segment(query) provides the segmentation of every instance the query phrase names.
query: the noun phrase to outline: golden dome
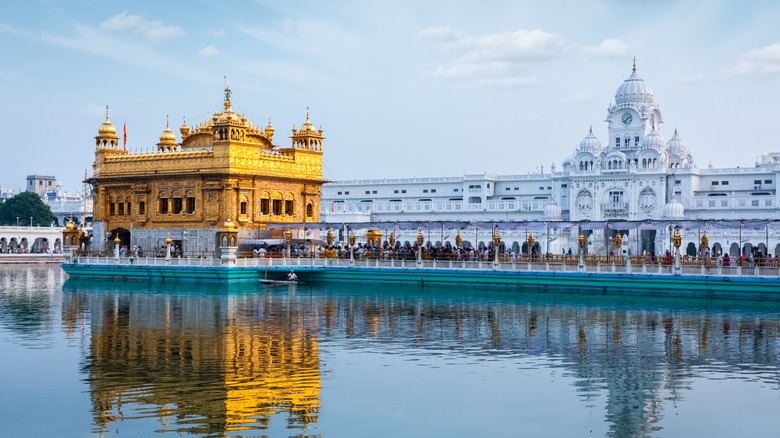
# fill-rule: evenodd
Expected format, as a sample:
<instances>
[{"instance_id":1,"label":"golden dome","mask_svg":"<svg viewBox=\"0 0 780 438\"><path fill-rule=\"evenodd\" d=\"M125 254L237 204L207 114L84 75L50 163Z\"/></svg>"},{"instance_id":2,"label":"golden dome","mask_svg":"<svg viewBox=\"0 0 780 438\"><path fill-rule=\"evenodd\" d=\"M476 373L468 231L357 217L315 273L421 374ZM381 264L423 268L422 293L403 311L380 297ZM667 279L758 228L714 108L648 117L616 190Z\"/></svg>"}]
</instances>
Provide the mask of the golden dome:
<instances>
[{"instance_id":1,"label":"golden dome","mask_svg":"<svg viewBox=\"0 0 780 438\"><path fill-rule=\"evenodd\" d=\"M183 138L189 134L190 129L186 123L186 118L184 118L183 123L180 128L180 132Z\"/></svg>"},{"instance_id":2,"label":"golden dome","mask_svg":"<svg viewBox=\"0 0 780 438\"><path fill-rule=\"evenodd\" d=\"M269 119L268 125L265 127L264 132L267 138L271 139L272 138L275 131L275 130L272 126Z\"/></svg>"},{"instance_id":3,"label":"golden dome","mask_svg":"<svg viewBox=\"0 0 780 438\"><path fill-rule=\"evenodd\" d=\"M66 225L66 230L71 231L69 230L74 230L76 227L75 223L74 223L72 218L71 217L69 221Z\"/></svg>"},{"instance_id":4,"label":"golden dome","mask_svg":"<svg viewBox=\"0 0 780 438\"><path fill-rule=\"evenodd\" d=\"M167 120L166 123L166 128L161 135L159 139L160 144L174 144L176 143L176 139L175 134L174 135L170 128Z\"/></svg>"},{"instance_id":5,"label":"golden dome","mask_svg":"<svg viewBox=\"0 0 780 438\"><path fill-rule=\"evenodd\" d=\"M306 120L299 130L299 133L303 134L308 133L313 133L317 132L315 128L313 126L309 119L309 112L307 108L306 116Z\"/></svg>"},{"instance_id":6,"label":"golden dome","mask_svg":"<svg viewBox=\"0 0 780 438\"><path fill-rule=\"evenodd\" d=\"M98 131L99 136L110 137L116 137L116 129L113 125L109 120L108 115L108 105L106 108L106 119L100 127Z\"/></svg>"},{"instance_id":7,"label":"golden dome","mask_svg":"<svg viewBox=\"0 0 780 438\"><path fill-rule=\"evenodd\" d=\"M235 224L230 217L229 213L223 224L222 229L226 231L236 231L236 227Z\"/></svg>"}]
</instances>

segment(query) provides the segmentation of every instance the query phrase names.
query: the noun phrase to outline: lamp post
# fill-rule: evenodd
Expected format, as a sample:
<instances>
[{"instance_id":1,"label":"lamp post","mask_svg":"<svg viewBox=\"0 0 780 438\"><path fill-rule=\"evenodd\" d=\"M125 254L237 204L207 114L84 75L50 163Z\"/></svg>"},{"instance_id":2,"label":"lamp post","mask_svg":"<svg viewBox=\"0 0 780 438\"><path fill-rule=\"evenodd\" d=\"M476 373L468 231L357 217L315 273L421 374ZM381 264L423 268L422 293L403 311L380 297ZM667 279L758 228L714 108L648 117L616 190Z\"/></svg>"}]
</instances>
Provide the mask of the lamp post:
<instances>
[{"instance_id":1,"label":"lamp post","mask_svg":"<svg viewBox=\"0 0 780 438\"><path fill-rule=\"evenodd\" d=\"M183 236L182 247L180 252L180 256L181 255L185 254L185 248L187 247L187 243L188 231L186 230L184 230L182 234Z\"/></svg>"},{"instance_id":2,"label":"lamp post","mask_svg":"<svg viewBox=\"0 0 780 438\"><path fill-rule=\"evenodd\" d=\"M172 240L169 232L168 235L166 239L165 238L166 248L166 253L165 258L166 262L170 263L171 257L171 248ZM117 234L117 239L114 241L118 241L118 236Z\"/></svg>"},{"instance_id":3,"label":"lamp post","mask_svg":"<svg viewBox=\"0 0 780 438\"><path fill-rule=\"evenodd\" d=\"M584 271L585 267L583 257L584 250L586 242L585 235L581 232L578 238L579 255L579 259L578 268L580 271Z\"/></svg>"},{"instance_id":4,"label":"lamp post","mask_svg":"<svg viewBox=\"0 0 780 438\"><path fill-rule=\"evenodd\" d=\"M292 234L291 230L287 229L285 232L285 240L287 249L286 250L286 256L287 258L291 258L291 250Z\"/></svg>"},{"instance_id":5,"label":"lamp post","mask_svg":"<svg viewBox=\"0 0 780 438\"><path fill-rule=\"evenodd\" d=\"M120 239L118 233L117 234L114 240L114 260L118 262L120 255Z\"/></svg>"},{"instance_id":6,"label":"lamp post","mask_svg":"<svg viewBox=\"0 0 780 438\"><path fill-rule=\"evenodd\" d=\"M497 228L496 228L493 236L494 252L494 269L498 269L499 263L498 257L500 241L501 237L499 233Z\"/></svg>"},{"instance_id":7,"label":"lamp post","mask_svg":"<svg viewBox=\"0 0 780 438\"><path fill-rule=\"evenodd\" d=\"M529 249L529 254L533 260L534 253L533 249L535 244L535 238L533 234L533 232L530 232L527 238L527 242Z\"/></svg>"},{"instance_id":8,"label":"lamp post","mask_svg":"<svg viewBox=\"0 0 780 438\"><path fill-rule=\"evenodd\" d=\"M422 246L424 238L420 228L418 232L417 238L416 242L418 247L417 256L417 266L421 268L422 262Z\"/></svg>"},{"instance_id":9,"label":"lamp post","mask_svg":"<svg viewBox=\"0 0 780 438\"><path fill-rule=\"evenodd\" d=\"M351 229L349 234L348 239L350 258L349 263L350 267L354 266L354 253L353 249L355 242L355 236L353 233Z\"/></svg>"},{"instance_id":10,"label":"lamp post","mask_svg":"<svg viewBox=\"0 0 780 438\"><path fill-rule=\"evenodd\" d=\"M700 241L700 248L701 254L702 264L706 264L706 257L707 251L709 248L708 236L706 234L706 230L705 230L702 235Z\"/></svg>"},{"instance_id":11,"label":"lamp post","mask_svg":"<svg viewBox=\"0 0 780 438\"><path fill-rule=\"evenodd\" d=\"M679 232L679 226L674 226L675 233L673 237L673 242L675 249L675 262L673 271L674 275L681 275L681 270L679 262L680 253L679 255L679 249L681 245L681 236Z\"/></svg>"},{"instance_id":12,"label":"lamp post","mask_svg":"<svg viewBox=\"0 0 780 438\"><path fill-rule=\"evenodd\" d=\"M16 226L19 227L19 221L20 217L17 217Z\"/></svg>"}]
</instances>

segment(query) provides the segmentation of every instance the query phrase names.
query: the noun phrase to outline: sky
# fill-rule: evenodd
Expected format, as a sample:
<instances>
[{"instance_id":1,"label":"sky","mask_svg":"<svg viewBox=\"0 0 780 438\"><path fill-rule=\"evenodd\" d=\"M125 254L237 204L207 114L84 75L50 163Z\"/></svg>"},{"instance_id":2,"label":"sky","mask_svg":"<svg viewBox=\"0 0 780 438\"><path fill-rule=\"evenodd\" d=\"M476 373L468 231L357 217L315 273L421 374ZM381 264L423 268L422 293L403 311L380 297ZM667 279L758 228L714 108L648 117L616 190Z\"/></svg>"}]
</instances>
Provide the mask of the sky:
<instances>
[{"instance_id":1,"label":"sky","mask_svg":"<svg viewBox=\"0 0 780 438\"><path fill-rule=\"evenodd\" d=\"M655 0L371 1L196 1L29 0L5 3L0 20L0 145L3 163L0 187L22 189L27 175L54 175L65 187L80 191L85 169L91 174L95 136L107 113L120 134L126 124L129 151L153 150L168 120L175 134L185 117L191 127L221 110L225 83L231 88L233 108L257 125L273 124L277 146L290 147L290 128L303 124L308 109L312 124L324 128L324 178L331 180L457 176L468 174L516 175L546 171L569 156L591 128L604 145L608 143L605 117L618 87L630 75L634 56L639 76L652 88L664 119L659 132L668 141L676 127L700 168L752 166L761 154L779 150L780 126L776 104L780 88L780 2L769 0Z\"/></svg>"}]
</instances>

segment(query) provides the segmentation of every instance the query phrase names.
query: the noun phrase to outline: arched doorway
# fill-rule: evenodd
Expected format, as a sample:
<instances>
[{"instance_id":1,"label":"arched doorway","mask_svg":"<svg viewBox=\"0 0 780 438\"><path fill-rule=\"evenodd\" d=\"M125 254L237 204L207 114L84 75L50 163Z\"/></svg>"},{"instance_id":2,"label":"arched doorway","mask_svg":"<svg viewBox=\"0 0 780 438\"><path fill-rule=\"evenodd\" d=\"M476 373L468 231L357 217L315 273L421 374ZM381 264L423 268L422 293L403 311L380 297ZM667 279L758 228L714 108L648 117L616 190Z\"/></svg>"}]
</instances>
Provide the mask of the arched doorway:
<instances>
[{"instance_id":1,"label":"arched doorway","mask_svg":"<svg viewBox=\"0 0 780 438\"><path fill-rule=\"evenodd\" d=\"M686 255L689 256L695 256L697 255L697 251L695 243L691 242L687 245L686 250Z\"/></svg>"},{"instance_id":2,"label":"arched doorway","mask_svg":"<svg viewBox=\"0 0 780 438\"><path fill-rule=\"evenodd\" d=\"M722 247L720 243L714 243L712 247L712 254L716 256L718 255L722 255Z\"/></svg>"},{"instance_id":3,"label":"arched doorway","mask_svg":"<svg viewBox=\"0 0 780 438\"><path fill-rule=\"evenodd\" d=\"M760 251L761 257L766 257L767 253L767 248L765 244L763 243L759 243L757 246L759 253Z\"/></svg>"},{"instance_id":4,"label":"arched doorway","mask_svg":"<svg viewBox=\"0 0 780 438\"><path fill-rule=\"evenodd\" d=\"M119 227L111 231L108 237L107 245L107 249L113 251L115 243L115 239L118 234L120 241L120 248L123 246L130 248L131 236L129 230Z\"/></svg>"}]
</instances>

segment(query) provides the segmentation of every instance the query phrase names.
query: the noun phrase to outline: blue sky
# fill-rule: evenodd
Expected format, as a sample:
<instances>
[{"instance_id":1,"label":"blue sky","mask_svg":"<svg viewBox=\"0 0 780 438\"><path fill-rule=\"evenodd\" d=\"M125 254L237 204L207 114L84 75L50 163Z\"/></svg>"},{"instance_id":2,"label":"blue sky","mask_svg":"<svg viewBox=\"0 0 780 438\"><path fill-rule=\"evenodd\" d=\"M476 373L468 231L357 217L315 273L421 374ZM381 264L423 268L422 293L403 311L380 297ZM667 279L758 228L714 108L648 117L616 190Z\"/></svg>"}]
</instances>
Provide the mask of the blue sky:
<instances>
[{"instance_id":1,"label":"blue sky","mask_svg":"<svg viewBox=\"0 0 780 438\"><path fill-rule=\"evenodd\" d=\"M304 122L307 107L315 126L323 125L325 137L324 178L339 180L372 178L457 176L470 173L522 174L561 164L593 126L594 134L607 144L606 108L614 99L615 90L631 72L632 57L637 57L638 73L652 87L663 114L662 136L668 141L677 127L699 167L752 166L760 154L778 150L780 125L775 101L780 93L780 2L711 0L418 1L249 1L15 1L4 6L0 21L0 141L4 163L0 186L22 188L27 174L55 175L66 187L79 188L86 167L91 175L95 136L109 105L109 117L119 131L127 124L129 150L153 149L169 117L175 133L184 116L190 125L203 121L221 108L225 76L232 91L234 107L257 125L274 124L278 146L289 147L289 129Z\"/></svg>"}]
</instances>

